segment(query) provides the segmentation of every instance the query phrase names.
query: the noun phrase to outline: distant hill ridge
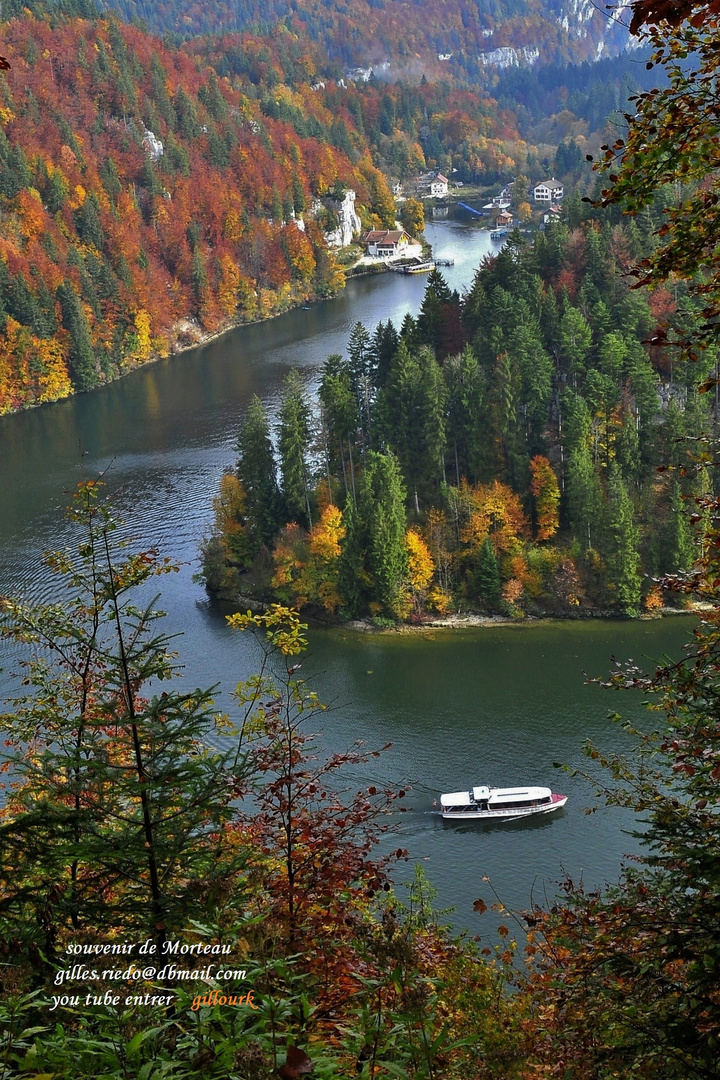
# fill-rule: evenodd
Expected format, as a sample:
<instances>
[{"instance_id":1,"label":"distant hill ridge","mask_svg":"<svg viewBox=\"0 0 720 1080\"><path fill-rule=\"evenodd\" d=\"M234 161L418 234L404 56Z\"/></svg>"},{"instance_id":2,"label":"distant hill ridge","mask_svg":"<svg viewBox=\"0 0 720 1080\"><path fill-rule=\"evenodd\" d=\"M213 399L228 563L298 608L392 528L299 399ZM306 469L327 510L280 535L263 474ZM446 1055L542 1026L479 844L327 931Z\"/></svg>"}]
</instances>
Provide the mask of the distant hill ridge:
<instances>
[{"instance_id":1,"label":"distant hill ridge","mask_svg":"<svg viewBox=\"0 0 720 1080\"><path fill-rule=\"evenodd\" d=\"M280 20L324 46L331 58L346 66L374 67L375 73L388 78L434 77L444 69L476 80L487 69L517 63L577 62L617 53L628 46L628 33L623 21L592 0L208 0L105 0L104 6L117 11L124 20L141 19L155 32L180 34L184 36L250 29L264 32Z\"/></svg>"}]
</instances>

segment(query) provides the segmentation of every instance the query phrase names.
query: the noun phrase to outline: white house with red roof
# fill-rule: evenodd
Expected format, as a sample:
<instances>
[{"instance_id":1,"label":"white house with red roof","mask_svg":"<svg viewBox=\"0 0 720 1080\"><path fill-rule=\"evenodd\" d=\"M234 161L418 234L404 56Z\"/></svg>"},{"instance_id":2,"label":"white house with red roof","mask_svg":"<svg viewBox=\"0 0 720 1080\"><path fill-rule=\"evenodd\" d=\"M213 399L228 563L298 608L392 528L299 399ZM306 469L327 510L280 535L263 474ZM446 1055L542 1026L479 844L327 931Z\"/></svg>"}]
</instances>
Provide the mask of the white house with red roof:
<instances>
[{"instance_id":1,"label":"white house with red roof","mask_svg":"<svg viewBox=\"0 0 720 1080\"><path fill-rule=\"evenodd\" d=\"M394 258L406 254L409 246L414 244L409 234L403 229L393 230L371 230L362 237L368 255L381 258Z\"/></svg>"}]
</instances>

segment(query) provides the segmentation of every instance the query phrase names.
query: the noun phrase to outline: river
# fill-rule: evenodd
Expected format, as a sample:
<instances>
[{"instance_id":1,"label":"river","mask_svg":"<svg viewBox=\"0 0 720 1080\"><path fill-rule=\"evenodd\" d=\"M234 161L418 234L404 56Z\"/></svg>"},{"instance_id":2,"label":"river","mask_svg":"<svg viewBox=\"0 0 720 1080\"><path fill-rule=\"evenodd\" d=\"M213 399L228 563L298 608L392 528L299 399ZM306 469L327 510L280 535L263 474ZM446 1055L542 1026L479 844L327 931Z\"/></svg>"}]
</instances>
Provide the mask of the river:
<instances>
[{"instance_id":1,"label":"river","mask_svg":"<svg viewBox=\"0 0 720 1080\"><path fill-rule=\"evenodd\" d=\"M622 852L635 849L636 842L622 831L633 825L627 813L605 809L585 815L593 801L591 784L553 770L553 761L581 765L583 740L590 737L607 749L621 749L625 735L605 718L611 708L642 718L641 702L584 685L584 673L604 675L611 655L656 658L666 654L677 656L692 624L684 617L658 622L550 623L411 635L363 635L342 631L315 631L305 670L317 672L317 691L337 706L324 716L323 742L330 750L341 749L360 737L371 747L393 742L367 779L414 784L398 840L425 867L444 907L456 906L455 926L482 934L495 915L474 916L473 899L493 900L485 876L507 905L517 910L552 896L564 871L593 885L617 878ZM95 392L0 420L0 592L44 599L53 595L54 583L40 566L41 551L67 543L70 531L58 512L79 479L107 470L107 483L129 523L125 530L143 546L154 544L182 565L179 573L162 578L162 606L168 613L167 630L184 634L178 645L187 678L194 685L233 684L253 671L257 657L250 639L228 633L222 615L192 578L197 569L198 547L212 520L211 500L224 467L232 465L239 421L250 395L257 393L275 410L280 383L290 367L298 367L311 388L327 354L344 351L351 328L359 320L370 328L390 317L398 327L407 312L417 313L426 284L422 276L384 275L353 280L338 299L230 333L207 345L150 366ZM556 816L492 827L444 822L430 811L438 792L481 784L547 783L570 794L568 806ZM426 234L438 257L454 257L456 265L442 270L452 288L466 289L481 258L496 246L469 216L429 223ZM10 686L15 657L6 647L4 689ZM409 875L411 863L399 867L398 878Z\"/></svg>"}]
</instances>

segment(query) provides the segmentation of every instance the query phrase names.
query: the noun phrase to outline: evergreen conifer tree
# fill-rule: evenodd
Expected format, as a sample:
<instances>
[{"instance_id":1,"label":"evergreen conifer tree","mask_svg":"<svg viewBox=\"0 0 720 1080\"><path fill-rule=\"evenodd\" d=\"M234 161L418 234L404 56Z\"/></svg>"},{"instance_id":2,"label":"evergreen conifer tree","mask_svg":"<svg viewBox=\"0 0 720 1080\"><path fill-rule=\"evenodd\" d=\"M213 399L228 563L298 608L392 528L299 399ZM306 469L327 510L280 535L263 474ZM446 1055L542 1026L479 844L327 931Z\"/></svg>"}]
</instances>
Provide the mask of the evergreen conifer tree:
<instances>
[{"instance_id":1,"label":"evergreen conifer tree","mask_svg":"<svg viewBox=\"0 0 720 1080\"><path fill-rule=\"evenodd\" d=\"M434 269L428 276L424 296L417 319L417 329L418 339L421 343L431 347L437 357L441 359L441 348L443 341L446 322L451 304L452 294L440 270Z\"/></svg>"},{"instance_id":2,"label":"evergreen conifer tree","mask_svg":"<svg viewBox=\"0 0 720 1080\"><path fill-rule=\"evenodd\" d=\"M689 571L694 558L694 548L687 506L683 499L679 482L675 480L672 485L669 509L666 523L662 533L661 572L669 574L683 573Z\"/></svg>"},{"instance_id":3,"label":"evergreen conifer tree","mask_svg":"<svg viewBox=\"0 0 720 1080\"><path fill-rule=\"evenodd\" d=\"M372 341L374 355L373 366L376 390L385 386L393 358L398 347L399 341L398 333L390 319L385 326L381 321L377 326Z\"/></svg>"},{"instance_id":4,"label":"evergreen conifer tree","mask_svg":"<svg viewBox=\"0 0 720 1080\"><path fill-rule=\"evenodd\" d=\"M68 363L70 374L74 387L79 391L89 390L97 385L98 379L94 355L87 318L72 283L66 280L59 284L56 293L61 308L63 325L70 335L70 345Z\"/></svg>"},{"instance_id":5,"label":"evergreen conifer tree","mask_svg":"<svg viewBox=\"0 0 720 1080\"><path fill-rule=\"evenodd\" d=\"M476 479L480 466L480 458L485 382L476 358L471 348L467 345L461 354L447 359L442 368L447 397L446 415L449 458L449 467L454 473L456 484L460 485L461 478Z\"/></svg>"},{"instance_id":6,"label":"evergreen conifer tree","mask_svg":"<svg viewBox=\"0 0 720 1080\"><path fill-rule=\"evenodd\" d=\"M310 440L310 411L298 371L294 368L288 373L283 386L279 414L278 437L279 464L283 497L288 518L303 524L308 528L312 528L312 517L309 494L307 453Z\"/></svg>"},{"instance_id":7,"label":"evergreen conifer tree","mask_svg":"<svg viewBox=\"0 0 720 1080\"><path fill-rule=\"evenodd\" d=\"M608 493L606 554L609 584L613 587L617 605L625 615L635 616L639 613L641 596L640 557L638 549L639 531L634 522L632 503L618 465L612 462L608 478Z\"/></svg>"},{"instance_id":8,"label":"evergreen conifer tree","mask_svg":"<svg viewBox=\"0 0 720 1080\"><path fill-rule=\"evenodd\" d=\"M338 573L338 589L341 599L341 604L350 618L359 618L365 613L367 605L367 589L365 585L367 578L364 564L365 560L366 531L361 520L354 500L350 497L346 501L342 517L342 523L346 533L341 542L341 552Z\"/></svg>"},{"instance_id":9,"label":"evergreen conifer tree","mask_svg":"<svg viewBox=\"0 0 720 1080\"><path fill-rule=\"evenodd\" d=\"M498 563L489 535L486 536L481 549L477 569L475 573L475 588L478 595L485 604L492 609L496 608L500 602L501 597L500 586L500 577Z\"/></svg>"},{"instance_id":10,"label":"evergreen conifer tree","mask_svg":"<svg viewBox=\"0 0 720 1080\"><path fill-rule=\"evenodd\" d=\"M236 470L245 490L249 534L257 551L262 544L270 547L282 523L282 503L276 475L276 467L269 429L269 424L265 407L258 396L254 395L250 402L240 431L236 448L240 455Z\"/></svg>"},{"instance_id":11,"label":"evergreen conifer tree","mask_svg":"<svg viewBox=\"0 0 720 1080\"><path fill-rule=\"evenodd\" d=\"M404 615L404 600L403 589L407 574L405 494L399 463L394 454L369 452L360 509L368 530L368 568L373 575L375 597L385 615L396 618Z\"/></svg>"},{"instance_id":12,"label":"evergreen conifer tree","mask_svg":"<svg viewBox=\"0 0 720 1080\"><path fill-rule=\"evenodd\" d=\"M578 542L586 549L598 548L601 542L603 501L601 484L592 460L591 454L586 445L580 444L570 454L568 463L566 488L568 511L572 532Z\"/></svg>"}]
</instances>

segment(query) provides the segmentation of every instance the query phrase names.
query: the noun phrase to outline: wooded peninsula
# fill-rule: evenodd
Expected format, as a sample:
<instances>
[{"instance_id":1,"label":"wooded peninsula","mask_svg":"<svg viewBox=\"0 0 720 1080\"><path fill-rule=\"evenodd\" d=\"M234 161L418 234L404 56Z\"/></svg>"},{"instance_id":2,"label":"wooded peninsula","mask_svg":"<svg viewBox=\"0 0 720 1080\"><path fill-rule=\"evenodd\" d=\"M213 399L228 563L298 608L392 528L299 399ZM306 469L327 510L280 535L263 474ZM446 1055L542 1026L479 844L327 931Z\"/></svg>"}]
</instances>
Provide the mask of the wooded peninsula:
<instances>
[{"instance_id":1,"label":"wooded peninsula","mask_svg":"<svg viewBox=\"0 0 720 1080\"><path fill-rule=\"evenodd\" d=\"M589 208L567 223L555 223L529 241L516 232L497 255L486 258L465 297L449 290L439 270L431 272L418 317L407 316L402 325L354 326L345 356L330 356L323 367L315 410L295 372L287 378L274 432L259 398L251 403L239 434L237 469L224 475L215 505L216 527L204 550L204 575L210 590L226 598L274 599L320 613L349 618L372 617L379 626L462 610L514 616L607 613L635 615L664 605L659 577L688 571L695 557L691 519L708 526L694 500L710 489L707 468L690 466L699 438L717 425L716 401L696 388L715 368L717 351L710 346L699 361L679 360L671 344L648 345L663 324L679 337L690 327L701 304L681 282L640 292L629 270L652 250L658 219L651 211L633 222Z\"/></svg>"}]
</instances>

